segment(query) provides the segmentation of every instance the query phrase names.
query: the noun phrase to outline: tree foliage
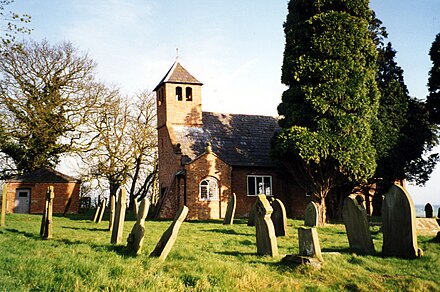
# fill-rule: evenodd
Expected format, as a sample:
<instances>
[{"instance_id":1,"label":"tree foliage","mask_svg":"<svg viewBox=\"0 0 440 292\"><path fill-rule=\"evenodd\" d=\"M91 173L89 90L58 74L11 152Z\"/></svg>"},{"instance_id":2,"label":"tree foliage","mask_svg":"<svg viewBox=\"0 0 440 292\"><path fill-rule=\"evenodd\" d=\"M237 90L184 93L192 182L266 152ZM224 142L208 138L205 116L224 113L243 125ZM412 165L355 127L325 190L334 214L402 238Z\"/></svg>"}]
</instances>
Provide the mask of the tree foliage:
<instances>
[{"instance_id":1,"label":"tree foliage","mask_svg":"<svg viewBox=\"0 0 440 292\"><path fill-rule=\"evenodd\" d=\"M7 6L14 2L13 0L0 0L0 17L1 25L0 24L1 35L0 36L1 42L0 46L4 46L18 48L20 47L20 43L16 44L16 35L20 33L23 34L29 34L32 30L26 26L31 20L31 16L27 14L20 14L10 11L6 11Z\"/></svg>"},{"instance_id":2,"label":"tree foliage","mask_svg":"<svg viewBox=\"0 0 440 292\"><path fill-rule=\"evenodd\" d=\"M436 124L440 124L440 33L437 34L429 52L430 58L433 64L429 74L428 84L428 88L429 94L427 98L427 102L428 108L430 112L430 118L431 122Z\"/></svg>"},{"instance_id":3,"label":"tree foliage","mask_svg":"<svg viewBox=\"0 0 440 292\"><path fill-rule=\"evenodd\" d=\"M75 143L80 137L79 127L87 117L96 100L96 96L93 89L96 85L94 81L95 63L85 54L79 53L70 42L65 42L52 46L46 41L38 42L30 41L22 44L20 50L16 50L13 46L4 47L4 51L0 58L0 112L3 122L0 128L0 150L13 160L16 169L20 172L31 171L43 166L54 166L58 163L61 154L71 151Z\"/></svg>"},{"instance_id":4,"label":"tree foliage","mask_svg":"<svg viewBox=\"0 0 440 292\"><path fill-rule=\"evenodd\" d=\"M283 94L281 103L277 109L282 118L279 122L283 130L274 138L274 152L293 174L298 181L309 193L314 195L323 207L321 216L325 219L325 199L330 189L347 181L364 181L374 174L376 166L376 151L372 142L371 122L376 120L379 98L375 80L377 52L368 28L372 15L366 0L346 1L290 0L289 11L284 27L286 41L282 71L282 82L289 87Z\"/></svg>"}]
</instances>

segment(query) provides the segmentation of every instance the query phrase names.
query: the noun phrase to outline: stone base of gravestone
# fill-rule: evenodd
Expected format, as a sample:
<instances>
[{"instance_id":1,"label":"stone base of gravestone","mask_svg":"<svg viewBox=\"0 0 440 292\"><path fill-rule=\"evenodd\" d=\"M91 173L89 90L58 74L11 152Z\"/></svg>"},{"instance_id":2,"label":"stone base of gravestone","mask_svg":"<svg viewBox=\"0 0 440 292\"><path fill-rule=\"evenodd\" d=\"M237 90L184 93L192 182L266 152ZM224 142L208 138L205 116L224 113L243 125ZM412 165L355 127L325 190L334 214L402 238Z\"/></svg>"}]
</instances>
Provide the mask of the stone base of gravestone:
<instances>
[{"instance_id":1,"label":"stone base of gravestone","mask_svg":"<svg viewBox=\"0 0 440 292\"><path fill-rule=\"evenodd\" d=\"M324 261L321 252L318 236L317 229L314 227L299 227L298 230L299 252L299 255L309 257L315 258L322 262Z\"/></svg>"},{"instance_id":2,"label":"stone base of gravestone","mask_svg":"<svg viewBox=\"0 0 440 292\"><path fill-rule=\"evenodd\" d=\"M286 255L281 261L281 263L287 265L291 266L306 265L318 270L322 267L322 262L316 258L303 256L297 255Z\"/></svg>"}]
</instances>

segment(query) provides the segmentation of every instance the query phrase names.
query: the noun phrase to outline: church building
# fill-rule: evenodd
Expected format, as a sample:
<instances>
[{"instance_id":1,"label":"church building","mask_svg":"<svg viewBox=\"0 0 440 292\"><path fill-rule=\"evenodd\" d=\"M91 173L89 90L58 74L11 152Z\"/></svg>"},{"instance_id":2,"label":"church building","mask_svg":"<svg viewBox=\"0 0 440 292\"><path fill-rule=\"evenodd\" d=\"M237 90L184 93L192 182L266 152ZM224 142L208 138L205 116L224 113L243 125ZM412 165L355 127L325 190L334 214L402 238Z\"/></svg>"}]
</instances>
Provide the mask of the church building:
<instances>
[{"instance_id":1,"label":"church building","mask_svg":"<svg viewBox=\"0 0 440 292\"><path fill-rule=\"evenodd\" d=\"M206 112L202 112L202 83L193 76L176 61L154 90L157 98L158 161L160 196L156 211L157 218L172 218L181 205L185 205L189 208L188 219L217 219L224 218L229 196L234 192L237 198L236 217L247 217L258 194L264 194L281 199L285 205L287 214L292 217L301 217L307 201L303 191L290 179L279 172L276 163L270 157L270 140L279 128L276 117Z\"/></svg>"}]
</instances>

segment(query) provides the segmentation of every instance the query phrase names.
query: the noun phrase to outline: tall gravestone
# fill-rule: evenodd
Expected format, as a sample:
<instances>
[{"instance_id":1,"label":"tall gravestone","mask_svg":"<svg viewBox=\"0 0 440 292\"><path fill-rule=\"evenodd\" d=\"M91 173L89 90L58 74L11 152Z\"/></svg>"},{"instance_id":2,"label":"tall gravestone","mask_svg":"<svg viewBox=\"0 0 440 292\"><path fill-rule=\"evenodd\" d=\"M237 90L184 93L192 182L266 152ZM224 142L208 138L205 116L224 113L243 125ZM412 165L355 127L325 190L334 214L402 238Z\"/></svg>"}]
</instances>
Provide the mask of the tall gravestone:
<instances>
[{"instance_id":1,"label":"tall gravestone","mask_svg":"<svg viewBox=\"0 0 440 292\"><path fill-rule=\"evenodd\" d=\"M299 227L298 229L299 251L299 255L302 256L315 258L322 262L324 261L322 257L318 236L317 232L316 227Z\"/></svg>"},{"instance_id":2,"label":"tall gravestone","mask_svg":"<svg viewBox=\"0 0 440 292\"><path fill-rule=\"evenodd\" d=\"M141 202L139 207L137 216L137 220L130 233L127 240L127 249L132 253L138 255L140 254L143 243L145 232L145 220L147 216L150 205L148 198L144 198Z\"/></svg>"},{"instance_id":3,"label":"tall gravestone","mask_svg":"<svg viewBox=\"0 0 440 292\"><path fill-rule=\"evenodd\" d=\"M122 242L122 236L124 223L125 219L126 201L126 191L123 187L119 193L119 195L114 218L114 223L112 231L111 242L113 244L118 244Z\"/></svg>"},{"instance_id":4,"label":"tall gravestone","mask_svg":"<svg viewBox=\"0 0 440 292\"><path fill-rule=\"evenodd\" d=\"M405 189L397 185L393 185L385 195L382 207L382 222L383 240L382 253L387 256L393 256L405 258L414 258L421 255L421 250L419 251L417 243L416 226L416 214L413 202L411 198Z\"/></svg>"},{"instance_id":5,"label":"tall gravestone","mask_svg":"<svg viewBox=\"0 0 440 292\"><path fill-rule=\"evenodd\" d=\"M318 215L319 215L317 206L314 202L310 202L307 206L305 210L305 226L314 227L318 225Z\"/></svg>"},{"instance_id":6,"label":"tall gravestone","mask_svg":"<svg viewBox=\"0 0 440 292\"><path fill-rule=\"evenodd\" d=\"M256 237L257 249L257 253L261 255L269 255L273 257L278 256L278 252L277 241L275 233L274 225L271 219L271 215L273 211L272 207L264 194L260 194L257 199L255 209L256 213L255 215Z\"/></svg>"},{"instance_id":7,"label":"tall gravestone","mask_svg":"<svg viewBox=\"0 0 440 292\"><path fill-rule=\"evenodd\" d=\"M53 200L55 196L54 191L54 187L50 185L47 189L45 201L45 207L42 219L42 221L40 229L40 236L45 239L53 238L52 237L53 221L52 217L53 207Z\"/></svg>"},{"instance_id":8,"label":"tall gravestone","mask_svg":"<svg viewBox=\"0 0 440 292\"><path fill-rule=\"evenodd\" d=\"M353 194L344 199L343 212L343 219L346 230L349 243L351 249L358 251L362 253L374 253L374 247L371 235L369 228L369 224L367 218L367 213L361 200L358 200L356 195Z\"/></svg>"},{"instance_id":9,"label":"tall gravestone","mask_svg":"<svg viewBox=\"0 0 440 292\"><path fill-rule=\"evenodd\" d=\"M281 200L275 198L272 202L273 214L272 212L271 218L274 225L275 233L276 236L286 236L287 234L287 218L286 211L284 205Z\"/></svg>"},{"instance_id":10,"label":"tall gravestone","mask_svg":"<svg viewBox=\"0 0 440 292\"><path fill-rule=\"evenodd\" d=\"M6 184L3 184L2 193L2 202L1 213L1 217L0 226L5 226L6 209L7 199L7 188Z\"/></svg>"},{"instance_id":11,"label":"tall gravestone","mask_svg":"<svg viewBox=\"0 0 440 292\"><path fill-rule=\"evenodd\" d=\"M111 231L113 230L114 222L115 218L116 200L116 196L114 195L110 195L109 214L109 225L108 230Z\"/></svg>"},{"instance_id":12,"label":"tall gravestone","mask_svg":"<svg viewBox=\"0 0 440 292\"><path fill-rule=\"evenodd\" d=\"M223 224L226 225L232 225L234 219L236 207L236 197L235 193L232 193L228 200L228 203L226 212Z\"/></svg>"},{"instance_id":13,"label":"tall gravestone","mask_svg":"<svg viewBox=\"0 0 440 292\"><path fill-rule=\"evenodd\" d=\"M424 208L425 213L425 217L428 218L433 218L433 206L429 203L427 203Z\"/></svg>"},{"instance_id":14,"label":"tall gravestone","mask_svg":"<svg viewBox=\"0 0 440 292\"><path fill-rule=\"evenodd\" d=\"M252 206L248 216L248 221L247 226L255 226L255 216L256 212L255 207L256 207L256 203L254 201L254 205L253 203Z\"/></svg>"},{"instance_id":15,"label":"tall gravestone","mask_svg":"<svg viewBox=\"0 0 440 292\"><path fill-rule=\"evenodd\" d=\"M182 206L177 212L172 224L170 226L163 234L156 246L154 250L151 252L150 257L158 257L162 261L164 261L169 253L177 238L178 232L182 223L185 219L187 215L189 210L186 206Z\"/></svg>"},{"instance_id":16,"label":"tall gravestone","mask_svg":"<svg viewBox=\"0 0 440 292\"><path fill-rule=\"evenodd\" d=\"M100 200L102 199L98 198L98 203L95 211L94 214L92 221L96 223L97 221L98 216L101 206L102 201Z\"/></svg>"},{"instance_id":17,"label":"tall gravestone","mask_svg":"<svg viewBox=\"0 0 440 292\"><path fill-rule=\"evenodd\" d=\"M101 203L100 209L99 210L98 217L96 221L96 223L100 223L102 221L103 215L104 215L107 203L107 199L106 198L102 198Z\"/></svg>"}]
</instances>

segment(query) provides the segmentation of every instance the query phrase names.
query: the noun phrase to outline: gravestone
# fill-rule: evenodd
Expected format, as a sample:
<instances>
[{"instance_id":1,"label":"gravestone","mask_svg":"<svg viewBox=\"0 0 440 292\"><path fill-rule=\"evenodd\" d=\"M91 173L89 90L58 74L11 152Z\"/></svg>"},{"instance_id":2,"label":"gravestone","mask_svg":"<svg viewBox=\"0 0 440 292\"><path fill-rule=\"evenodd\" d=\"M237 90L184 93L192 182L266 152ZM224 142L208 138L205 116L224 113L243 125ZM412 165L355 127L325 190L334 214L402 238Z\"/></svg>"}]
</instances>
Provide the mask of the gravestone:
<instances>
[{"instance_id":1,"label":"gravestone","mask_svg":"<svg viewBox=\"0 0 440 292\"><path fill-rule=\"evenodd\" d=\"M322 262L324 261L322 257L317 231L316 227L299 227L298 230L299 252L300 256L315 258Z\"/></svg>"},{"instance_id":2,"label":"gravestone","mask_svg":"<svg viewBox=\"0 0 440 292\"><path fill-rule=\"evenodd\" d=\"M424 208L425 213L425 217L428 218L433 218L433 206L429 203L427 203Z\"/></svg>"},{"instance_id":3,"label":"gravestone","mask_svg":"<svg viewBox=\"0 0 440 292\"><path fill-rule=\"evenodd\" d=\"M177 238L178 232L182 223L185 219L188 213L188 209L186 206L182 206L177 212L172 224L170 226L163 234L156 246L154 250L151 252L150 257L158 257L162 261L164 261L169 253Z\"/></svg>"},{"instance_id":4,"label":"gravestone","mask_svg":"<svg viewBox=\"0 0 440 292\"><path fill-rule=\"evenodd\" d=\"M257 253L261 255L269 255L273 257L278 256L277 240L275 235L275 231L273 223L271 219L271 215L273 211L272 207L264 194L260 194L257 199L255 209L256 213L255 214L256 238L257 248Z\"/></svg>"},{"instance_id":5,"label":"gravestone","mask_svg":"<svg viewBox=\"0 0 440 292\"><path fill-rule=\"evenodd\" d=\"M55 195L54 192L54 187L50 185L47 189L45 201L45 207L44 212L42 217L42 221L40 229L40 236L45 239L47 239L52 238L52 234L53 222L52 218L53 206L53 200Z\"/></svg>"},{"instance_id":6,"label":"gravestone","mask_svg":"<svg viewBox=\"0 0 440 292\"><path fill-rule=\"evenodd\" d=\"M122 242L122 236L124 223L125 219L126 201L126 189L122 188L119 193L114 219L114 223L112 231L111 242L113 244L118 244Z\"/></svg>"},{"instance_id":7,"label":"gravestone","mask_svg":"<svg viewBox=\"0 0 440 292\"><path fill-rule=\"evenodd\" d=\"M2 198L1 215L0 226L5 226L6 209L7 199L7 188L6 184L3 184L2 193Z\"/></svg>"},{"instance_id":8,"label":"gravestone","mask_svg":"<svg viewBox=\"0 0 440 292\"><path fill-rule=\"evenodd\" d=\"M307 206L305 210L305 226L314 227L318 225L318 215L319 215L317 206L314 202L310 202Z\"/></svg>"},{"instance_id":9,"label":"gravestone","mask_svg":"<svg viewBox=\"0 0 440 292\"><path fill-rule=\"evenodd\" d=\"M357 196L353 194L344 199L344 203L342 213L344 223L349 243L351 249L358 251L362 253L374 253L374 247L371 235L369 228L369 224L367 218L367 213L361 200L361 202L356 198L362 198L361 196Z\"/></svg>"},{"instance_id":10,"label":"gravestone","mask_svg":"<svg viewBox=\"0 0 440 292\"><path fill-rule=\"evenodd\" d=\"M107 199L105 198L104 197L101 201L101 206L99 211L98 216L96 223L100 223L102 220L106 207L107 203Z\"/></svg>"},{"instance_id":11,"label":"gravestone","mask_svg":"<svg viewBox=\"0 0 440 292\"><path fill-rule=\"evenodd\" d=\"M232 225L234 219L236 207L236 197L235 193L232 193L228 200L228 203L226 212L223 224L226 225Z\"/></svg>"},{"instance_id":12,"label":"gravestone","mask_svg":"<svg viewBox=\"0 0 440 292\"><path fill-rule=\"evenodd\" d=\"M421 253L418 248L416 230L416 215L413 201L405 189L397 185L393 185L384 196L382 208L382 220L383 242L382 251L383 255L400 257L405 258L417 258Z\"/></svg>"},{"instance_id":13,"label":"gravestone","mask_svg":"<svg viewBox=\"0 0 440 292\"><path fill-rule=\"evenodd\" d=\"M139 207L137 216L137 220L130 233L127 240L127 249L132 253L138 255L140 254L143 243L145 232L145 220L147 216L150 205L148 198L144 198L141 202Z\"/></svg>"},{"instance_id":14,"label":"gravestone","mask_svg":"<svg viewBox=\"0 0 440 292\"><path fill-rule=\"evenodd\" d=\"M102 202L102 201L99 197L98 202L93 218L92 221L96 223L97 221L101 206Z\"/></svg>"},{"instance_id":15,"label":"gravestone","mask_svg":"<svg viewBox=\"0 0 440 292\"><path fill-rule=\"evenodd\" d=\"M116 196L114 195L110 195L109 214L109 225L108 230L111 231L113 230L114 222L115 218L116 200Z\"/></svg>"},{"instance_id":16,"label":"gravestone","mask_svg":"<svg viewBox=\"0 0 440 292\"><path fill-rule=\"evenodd\" d=\"M439 218L440 220L440 208L439 206L437 218Z\"/></svg>"},{"instance_id":17,"label":"gravestone","mask_svg":"<svg viewBox=\"0 0 440 292\"><path fill-rule=\"evenodd\" d=\"M256 207L256 203L255 201L253 205L252 203L252 206L248 216L248 221L247 226L255 226L255 216L256 212L255 207Z\"/></svg>"},{"instance_id":18,"label":"gravestone","mask_svg":"<svg viewBox=\"0 0 440 292\"><path fill-rule=\"evenodd\" d=\"M273 214L272 212L271 218L274 225L275 233L276 236L286 236L287 234L287 218L286 211L284 205L281 200L275 198L272 202Z\"/></svg>"}]
</instances>

